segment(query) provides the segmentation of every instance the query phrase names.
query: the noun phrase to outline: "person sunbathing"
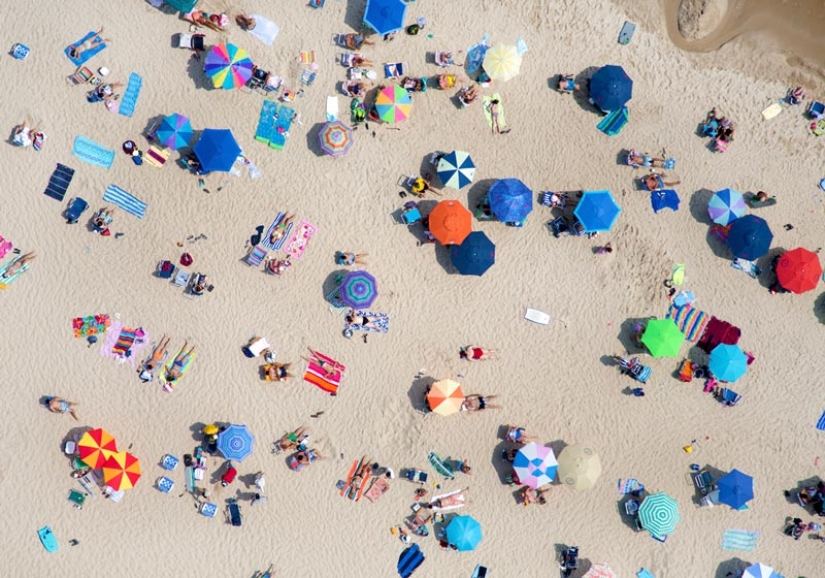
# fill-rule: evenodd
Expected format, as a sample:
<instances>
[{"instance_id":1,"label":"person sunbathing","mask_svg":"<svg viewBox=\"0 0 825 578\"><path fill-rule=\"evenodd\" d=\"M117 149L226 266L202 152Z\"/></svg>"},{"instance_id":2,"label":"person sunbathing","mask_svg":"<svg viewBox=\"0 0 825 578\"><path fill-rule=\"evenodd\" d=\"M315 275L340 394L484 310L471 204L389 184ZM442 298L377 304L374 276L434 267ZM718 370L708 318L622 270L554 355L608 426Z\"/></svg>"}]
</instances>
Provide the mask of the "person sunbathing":
<instances>
[{"instance_id":1,"label":"person sunbathing","mask_svg":"<svg viewBox=\"0 0 825 578\"><path fill-rule=\"evenodd\" d=\"M284 273L290 268L292 264L290 255L287 255L285 259L282 260L278 259L268 259L266 267L268 272L276 275L280 275Z\"/></svg>"},{"instance_id":2,"label":"person sunbathing","mask_svg":"<svg viewBox=\"0 0 825 578\"><path fill-rule=\"evenodd\" d=\"M349 33L343 36L345 46L352 50L356 50L360 49L362 45L374 45L374 43L366 39L363 35L353 33Z\"/></svg>"},{"instance_id":3,"label":"person sunbathing","mask_svg":"<svg viewBox=\"0 0 825 578\"><path fill-rule=\"evenodd\" d=\"M370 255L367 253L336 252L336 264L346 266L351 266L357 264L365 265L367 264L363 257Z\"/></svg>"},{"instance_id":4,"label":"person sunbathing","mask_svg":"<svg viewBox=\"0 0 825 578\"><path fill-rule=\"evenodd\" d=\"M459 355L460 359L469 360L478 360L478 361L491 359L495 359L497 356L497 350L484 348L473 346L465 346L460 349Z\"/></svg>"},{"instance_id":5,"label":"person sunbathing","mask_svg":"<svg viewBox=\"0 0 825 578\"><path fill-rule=\"evenodd\" d=\"M525 428L517 426L508 425L507 430L504 436L504 441L520 444L527 444L535 441L536 439L526 434Z\"/></svg>"},{"instance_id":6,"label":"person sunbathing","mask_svg":"<svg viewBox=\"0 0 825 578\"><path fill-rule=\"evenodd\" d=\"M580 85L576 83L572 74L565 74L559 76L558 87L559 92L566 93L572 93L575 91L580 91L581 89Z\"/></svg>"},{"instance_id":7,"label":"person sunbathing","mask_svg":"<svg viewBox=\"0 0 825 578\"><path fill-rule=\"evenodd\" d=\"M361 460L361 466L352 477L347 487L350 490L354 493L357 493L363 483L365 476L370 473L371 469L370 459L365 454Z\"/></svg>"},{"instance_id":8,"label":"person sunbathing","mask_svg":"<svg viewBox=\"0 0 825 578\"><path fill-rule=\"evenodd\" d=\"M648 168L653 167L661 168L665 166L666 159L653 157L645 153L641 153L631 148L626 157L626 163L633 168L644 167Z\"/></svg>"},{"instance_id":9,"label":"person sunbathing","mask_svg":"<svg viewBox=\"0 0 825 578\"><path fill-rule=\"evenodd\" d=\"M267 380L283 382L295 376L289 372L290 363L281 364L276 362L264 366L264 372Z\"/></svg>"},{"instance_id":10,"label":"person sunbathing","mask_svg":"<svg viewBox=\"0 0 825 578\"><path fill-rule=\"evenodd\" d=\"M296 218L296 214L286 214L273 229L269 237L270 244L275 244L284 237L289 226L293 223Z\"/></svg>"},{"instance_id":11,"label":"person sunbathing","mask_svg":"<svg viewBox=\"0 0 825 578\"><path fill-rule=\"evenodd\" d=\"M324 459L315 449L309 449L296 453L290 460L290 468L296 471L300 471L305 467L315 462L316 461Z\"/></svg>"},{"instance_id":12,"label":"person sunbathing","mask_svg":"<svg viewBox=\"0 0 825 578\"><path fill-rule=\"evenodd\" d=\"M347 314L345 318L346 325L365 327L363 328L381 329L380 322L382 318L376 315L368 315L364 313L359 314L354 309L350 309L350 313Z\"/></svg>"},{"instance_id":13,"label":"person sunbathing","mask_svg":"<svg viewBox=\"0 0 825 578\"><path fill-rule=\"evenodd\" d=\"M124 86L124 84L120 82L115 83L105 84L100 85L90 92L87 98L88 102L97 102L101 101L110 102L119 98L119 94L115 94L115 89Z\"/></svg>"},{"instance_id":14,"label":"person sunbathing","mask_svg":"<svg viewBox=\"0 0 825 578\"><path fill-rule=\"evenodd\" d=\"M113 219L112 215L114 210L108 207L104 207L97 212L92 222L96 232L103 236L110 236L110 231L109 226Z\"/></svg>"},{"instance_id":15,"label":"person sunbathing","mask_svg":"<svg viewBox=\"0 0 825 578\"><path fill-rule=\"evenodd\" d=\"M360 81L351 81L343 83L343 90L344 94L350 97L363 97L366 91L365 84Z\"/></svg>"},{"instance_id":16,"label":"person sunbathing","mask_svg":"<svg viewBox=\"0 0 825 578\"><path fill-rule=\"evenodd\" d=\"M278 448L283 451L290 451L297 448L306 441L309 437L307 432L308 428L301 426L294 431L285 435L277 442Z\"/></svg>"},{"instance_id":17,"label":"person sunbathing","mask_svg":"<svg viewBox=\"0 0 825 578\"><path fill-rule=\"evenodd\" d=\"M311 357L301 357L306 361L318 365L325 374L326 378L330 378L334 377L336 373L341 373L344 371L344 367L336 361L331 363L321 358L318 353L310 348L308 348Z\"/></svg>"},{"instance_id":18,"label":"person sunbathing","mask_svg":"<svg viewBox=\"0 0 825 578\"><path fill-rule=\"evenodd\" d=\"M111 41L111 39L100 37L104 30L102 27L100 30L95 33L92 37L79 44L72 44L68 46L68 52L70 57L76 60L80 58L83 52L94 48L100 45Z\"/></svg>"},{"instance_id":19,"label":"person sunbathing","mask_svg":"<svg viewBox=\"0 0 825 578\"><path fill-rule=\"evenodd\" d=\"M427 191L430 191L440 196L442 195L441 191L432 187L429 181L419 176L413 182L411 186L411 192L420 198L424 197Z\"/></svg>"},{"instance_id":20,"label":"person sunbathing","mask_svg":"<svg viewBox=\"0 0 825 578\"><path fill-rule=\"evenodd\" d=\"M195 349L194 344L187 352L188 341L185 342L179 353L175 358L166 373L166 380L169 382L174 382L180 378L187 363L190 361Z\"/></svg>"},{"instance_id":21,"label":"person sunbathing","mask_svg":"<svg viewBox=\"0 0 825 578\"><path fill-rule=\"evenodd\" d=\"M403 88L409 92L422 92L425 88L425 80L421 78L413 77L403 77L401 84L402 88Z\"/></svg>"},{"instance_id":22,"label":"person sunbathing","mask_svg":"<svg viewBox=\"0 0 825 578\"><path fill-rule=\"evenodd\" d=\"M351 67L356 68L370 68L374 67L374 63L370 60L363 57L363 55L355 54L351 61Z\"/></svg>"},{"instance_id":23,"label":"person sunbathing","mask_svg":"<svg viewBox=\"0 0 825 578\"><path fill-rule=\"evenodd\" d=\"M457 95L458 100L463 106L467 106L478 99L480 93L478 85L474 84L469 87L465 87L460 90Z\"/></svg>"},{"instance_id":24,"label":"person sunbathing","mask_svg":"<svg viewBox=\"0 0 825 578\"><path fill-rule=\"evenodd\" d=\"M464 493L471 489L468 487L447 495L437 498L428 504L423 506L430 509L452 509L464 506L469 503L466 499Z\"/></svg>"},{"instance_id":25,"label":"person sunbathing","mask_svg":"<svg viewBox=\"0 0 825 578\"><path fill-rule=\"evenodd\" d=\"M37 254L33 251L24 255L8 265L0 276L3 279L8 279L21 271L23 267L33 260Z\"/></svg>"},{"instance_id":26,"label":"person sunbathing","mask_svg":"<svg viewBox=\"0 0 825 578\"><path fill-rule=\"evenodd\" d=\"M254 30L257 23L255 18L250 15L246 15L240 14L235 17L236 23L245 31L250 31Z\"/></svg>"},{"instance_id":27,"label":"person sunbathing","mask_svg":"<svg viewBox=\"0 0 825 578\"><path fill-rule=\"evenodd\" d=\"M154 349L150 357L145 363L142 369L138 371L141 381L148 382L153 379L153 370L164 361L168 353L168 347L170 339L166 334L164 334Z\"/></svg>"},{"instance_id":28,"label":"person sunbathing","mask_svg":"<svg viewBox=\"0 0 825 578\"><path fill-rule=\"evenodd\" d=\"M435 53L434 58L435 64L439 66L444 67L452 65L459 66L463 66L463 63L457 63L454 59L453 52L449 51L439 51Z\"/></svg>"},{"instance_id":29,"label":"person sunbathing","mask_svg":"<svg viewBox=\"0 0 825 578\"><path fill-rule=\"evenodd\" d=\"M16 146L25 147L31 146L33 142L32 137L36 133L36 129L30 128L27 119L25 119L13 129L12 143Z\"/></svg>"},{"instance_id":30,"label":"person sunbathing","mask_svg":"<svg viewBox=\"0 0 825 578\"><path fill-rule=\"evenodd\" d=\"M51 412L64 414L69 413L76 421L80 420L74 408L79 404L57 397L47 397L45 401L47 407Z\"/></svg>"},{"instance_id":31,"label":"person sunbathing","mask_svg":"<svg viewBox=\"0 0 825 578\"><path fill-rule=\"evenodd\" d=\"M521 491L521 498L524 505L529 505L535 503L542 505L546 504L546 499L544 495L550 488L539 489L535 489L525 486Z\"/></svg>"},{"instance_id":32,"label":"person sunbathing","mask_svg":"<svg viewBox=\"0 0 825 578\"><path fill-rule=\"evenodd\" d=\"M497 398L499 396L485 396L478 394L472 394L465 397L461 407L461 411L477 412L487 409L498 409L501 407L490 404L490 400Z\"/></svg>"},{"instance_id":33,"label":"person sunbathing","mask_svg":"<svg viewBox=\"0 0 825 578\"><path fill-rule=\"evenodd\" d=\"M495 134L505 134L511 131L507 129L502 130L500 123L500 102L498 99L494 99L489 102L489 107L488 109L490 113L492 122L492 129Z\"/></svg>"},{"instance_id":34,"label":"person sunbathing","mask_svg":"<svg viewBox=\"0 0 825 578\"><path fill-rule=\"evenodd\" d=\"M197 25L206 27L217 32L223 32L222 22L228 19L225 14L211 14L197 10L194 10L185 16L188 20Z\"/></svg>"},{"instance_id":35,"label":"person sunbathing","mask_svg":"<svg viewBox=\"0 0 825 578\"><path fill-rule=\"evenodd\" d=\"M664 188L666 186L674 186L680 184L680 180L665 180L666 177L663 173L662 175L652 172L651 173L642 178L642 183L645 189L645 190L652 191Z\"/></svg>"},{"instance_id":36,"label":"person sunbathing","mask_svg":"<svg viewBox=\"0 0 825 578\"><path fill-rule=\"evenodd\" d=\"M438 76L438 85L440 89L444 90L452 88L455 85L457 77L455 74L442 74Z\"/></svg>"},{"instance_id":37,"label":"person sunbathing","mask_svg":"<svg viewBox=\"0 0 825 578\"><path fill-rule=\"evenodd\" d=\"M203 294L208 288L207 283L207 274L198 274L193 284L192 289L192 293L199 296Z\"/></svg>"}]
</instances>

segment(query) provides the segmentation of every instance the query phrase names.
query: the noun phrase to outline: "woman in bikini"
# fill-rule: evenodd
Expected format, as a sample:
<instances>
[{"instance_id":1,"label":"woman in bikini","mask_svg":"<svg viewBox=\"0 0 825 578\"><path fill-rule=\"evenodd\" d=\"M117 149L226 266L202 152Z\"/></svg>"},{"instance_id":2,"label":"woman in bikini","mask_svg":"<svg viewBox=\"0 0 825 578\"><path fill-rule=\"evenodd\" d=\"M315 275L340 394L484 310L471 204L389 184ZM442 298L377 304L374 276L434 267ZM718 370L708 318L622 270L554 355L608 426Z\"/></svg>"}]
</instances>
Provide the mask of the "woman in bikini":
<instances>
[{"instance_id":1,"label":"woman in bikini","mask_svg":"<svg viewBox=\"0 0 825 578\"><path fill-rule=\"evenodd\" d=\"M371 315L361 314L359 315L354 309L350 309L350 312L346 315L345 320L348 325L360 326L366 328L381 329L379 323L382 317Z\"/></svg>"},{"instance_id":2,"label":"woman in bikini","mask_svg":"<svg viewBox=\"0 0 825 578\"><path fill-rule=\"evenodd\" d=\"M527 435L524 428L517 426L508 425L507 430L504 436L504 441L521 444L526 444L535 441L535 439Z\"/></svg>"},{"instance_id":3,"label":"woman in bikini","mask_svg":"<svg viewBox=\"0 0 825 578\"><path fill-rule=\"evenodd\" d=\"M489 402L499 396L485 396L478 394L472 394L465 397L461 407L461 411L466 411L473 412L482 411L486 409L499 409L500 406L493 405Z\"/></svg>"},{"instance_id":4,"label":"woman in bikini","mask_svg":"<svg viewBox=\"0 0 825 578\"><path fill-rule=\"evenodd\" d=\"M497 350L484 348L473 346L465 346L465 347L460 348L459 358L472 361L475 360L481 361L482 360L495 359L497 356Z\"/></svg>"},{"instance_id":5,"label":"woman in bikini","mask_svg":"<svg viewBox=\"0 0 825 578\"><path fill-rule=\"evenodd\" d=\"M353 33L349 33L344 36L344 43L346 47L352 50L356 50L360 49L362 45L374 45L374 43L366 39L364 36Z\"/></svg>"},{"instance_id":6,"label":"woman in bikini","mask_svg":"<svg viewBox=\"0 0 825 578\"><path fill-rule=\"evenodd\" d=\"M164 334L154 349L150 358L145 363L143 369L138 371L140 378L145 382L150 382L153 378L153 370L157 368L157 366L163 362L168 352L168 347L170 339L166 334Z\"/></svg>"},{"instance_id":7,"label":"woman in bikini","mask_svg":"<svg viewBox=\"0 0 825 578\"><path fill-rule=\"evenodd\" d=\"M23 267L36 257L36 253L33 251L25 254L21 257L7 266L0 276L0 279L7 279L20 272Z\"/></svg>"},{"instance_id":8,"label":"woman in bikini","mask_svg":"<svg viewBox=\"0 0 825 578\"><path fill-rule=\"evenodd\" d=\"M173 382L181 377L184 368L193 354L195 349L194 345L186 352L188 341L184 343L184 344L180 352L173 361L171 367L166 373L166 381Z\"/></svg>"},{"instance_id":9,"label":"woman in bikini","mask_svg":"<svg viewBox=\"0 0 825 578\"><path fill-rule=\"evenodd\" d=\"M365 265L368 263L363 259L370 254L364 253L339 252L336 253L336 264L346 266L351 266L357 264Z\"/></svg>"},{"instance_id":10,"label":"woman in bikini","mask_svg":"<svg viewBox=\"0 0 825 578\"><path fill-rule=\"evenodd\" d=\"M294 377L289 371L290 363L283 364L277 363L272 363L264 366L264 371L268 381L277 381L282 382Z\"/></svg>"},{"instance_id":11,"label":"woman in bikini","mask_svg":"<svg viewBox=\"0 0 825 578\"><path fill-rule=\"evenodd\" d=\"M103 38L100 36L103 32L103 27L92 36L92 37L77 45L72 44L68 46L69 56L74 59L79 59L83 52L96 47L100 45L111 41L111 39Z\"/></svg>"},{"instance_id":12,"label":"woman in bikini","mask_svg":"<svg viewBox=\"0 0 825 578\"><path fill-rule=\"evenodd\" d=\"M344 370L343 366L337 362L331 363L321 358L318 353L310 348L308 348L311 357L301 357L307 362L316 364L324 371L326 378L332 378L336 373L345 371Z\"/></svg>"},{"instance_id":13,"label":"woman in bikini","mask_svg":"<svg viewBox=\"0 0 825 578\"><path fill-rule=\"evenodd\" d=\"M250 15L246 15L240 14L235 17L236 22L244 31L251 31L255 29L257 23L255 18Z\"/></svg>"},{"instance_id":14,"label":"woman in bikini","mask_svg":"<svg viewBox=\"0 0 825 578\"><path fill-rule=\"evenodd\" d=\"M69 413L78 422L79 418L74 409L77 403L56 397L46 398L46 405L51 412L64 414Z\"/></svg>"},{"instance_id":15,"label":"woman in bikini","mask_svg":"<svg viewBox=\"0 0 825 578\"><path fill-rule=\"evenodd\" d=\"M497 99L492 99L489 104L489 111L491 116L492 122L492 128L494 133L499 134L504 134L508 133L511 129L506 129L502 130L499 119L500 109L500 101Z\"/></svg>"},{"instance_id":16,"label":"woman in bikini","mask_svg":"<svg viewBox=\"0 0 825 578\"><path fill-rule=\"evenodd\" d=\"M308 439L308 428L301 426L294 431L283 436L278 442L278 447L283 451L289 451L298 448L304 441Z\"/></svg>"},{"instance_id":17,"label":"woman in bikini","mask_svg":"<svg viewBox=\"0 0 825 578\"><path fill-rule=\"evenodd\" d=\"M361 486L364 480L364 477L370 472L371 468L370 459L366 455L361 458L361 466L351 479L348 487L353 493L357 493Z\"/></svg>"},{"instance_id":18,"label":"woman in bikini","mask_svg":"<svg viewBox=\"0 0 825 578\"><path fill-rule=\"evenodd\" d=\"M436 499L429 504L428 503L425 507L432 509L453 509L461 507L468 503L464 494L470 489L468 487Z\"/></svg>"},{"instance_id":19,"label":"woman in bikini","mask_svg":"<svg viewBox=\"0 0 825 578\"><path fill-rule=\"evenodd\" d=\"M275 244L284 237L289 226L294 222L296 215L287 213L273 229L269 237L270 243Z\"/></svg>"}]
</instances>

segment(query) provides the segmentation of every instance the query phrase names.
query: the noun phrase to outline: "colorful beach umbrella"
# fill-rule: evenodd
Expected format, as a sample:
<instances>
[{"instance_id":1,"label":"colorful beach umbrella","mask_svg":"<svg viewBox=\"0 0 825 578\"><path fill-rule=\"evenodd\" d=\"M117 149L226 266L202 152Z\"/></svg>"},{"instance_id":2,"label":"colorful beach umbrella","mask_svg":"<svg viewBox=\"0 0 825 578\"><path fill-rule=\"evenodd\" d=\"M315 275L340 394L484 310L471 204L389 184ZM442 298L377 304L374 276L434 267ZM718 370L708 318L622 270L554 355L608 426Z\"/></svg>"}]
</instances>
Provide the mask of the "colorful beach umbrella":
<instances>
[{"instance_id":1,"label":"colorful beach umbrella","mask_svg":"<svg viewBox=\"0 0 825 578\"><path fill-rule=\"evenodd\" d=\"M727 244L734 256L743 259L752 261L766 254L769 250L773 235L765 220L754 215L746 215L732 222L728 235Z\"/></svg>"},{"instance_id":2,"label":"colorful beach umbrella","mask_svg":"<svg viewBox=\"0 0 825 578\"><path fill-rule=\"evenodd\" d=\"M553 481L556 474L558 463L553 452L552 448L533 442L521 448L517 453L513 462L513 469L519 480L524 484L534 489L538 488Z\"/></svg>"},{"instance_id":3,"label":"colorful beach umbrella","mask_svg":"<svg viewBox=\"0 0 825 578\"><path fill-rule=\"evenodd\" d=\"M247 83L252 75L254 65L246 51L230 43L216 45L211 48L205 58L204 71L211 79L215 88L232 89L239 88Z\"/></svg>"},{"instance_id":4,"label":"colorful beach umbrella","mask_svg":"<svg viewBox=\"0 0 825 578\"><path fill-rule=\"evenodd\" d=\"M212 129L208 128L203 131L193 150L201 165L203 172L229 172L242 150L229 129Z\"/></svg>"},{"instance_id":5,"label":"colorful beach umbrella","mask_svg":"<svg viewBox=\"0 0 825 578\"><path fill-rule=\"evenodd\" d=\"M428 406L432 412L444 416L459 413L465 397L459 383L448 379L436 382L431 387L426 397Z\"/></svg>"},{"instance_id":6,"label":"colorful beach umbrella","mask_svg":"<svg viewBox=\"0 0 825 578\"><path fill-rule=\"evenodd\" d=\"M676 525L680 520L677 501L664 493L659 492L646 497L639 508L638 516L642 527L652 535L658 537L669 535L675 530Z\"/></svg>"},{"instance_id":7,"label":"colorful beach umbrella","mask_svg":"<svg viewBox=\"0 0 825 578\"><path fill-rule=\"evenodd\" d=\"M386 87L380 91L375 101L375 108L380 119L385 122L392 124L404 121L409 117L412 107L412 102L410 94L404 89L398 85L392 85Z\"/></svg>"},{"instance_id":8,"label":"colorful beach umbrella","mask_svg":"<svg viewBox=\"0 0 825 578\"><path fill-rule=\"evenodd\" d=\"M608 564L604 563L597 563L592 565L587 572L582 578L617 578L617 576L611 569Z\"/></svg>"},{"instance_id":9,"label":"colorful beach umbrella","mask_svg":"<svg viewBox=\"0 0 825 578\"><path fill-rule=\"evenodd\" d=\"M577 444L564 447L558 458L558 476L563 483L577 490L591 489L600 475L602 470L599 457L591 448Z\"/></svg>"},{"instance_id":10,"label":"colorful beach umbrella","mask_svg":"<svg viewBox=\"0 0 825 578\"><path fill-rule=\"evenodd\" d=\"M459 551L471 551L475 549L482 539L482 529L480 524L472 517L468 515L461 515L453 518L446 527L447 542Z\"/></svg>"},{"instance_id":11,"label":"colorful beach umbrella","mask_svg":"<svg viewBox=\"0 0 825 578\"><path fill-rule=\"evenodd\" d=\"M368 0L365 9L363 23L375 30L378 34L383 36L403 29L407 8L407 4L402 0Z\"/></svg>"},{"instance_id":12,"label":"colorful beach umbrella","mask_svg":"<svg viewBox=\"0 0 825 578\"><path fill-rule=\"evenodd\" d=\"M823 271L817 254L803 248L797 248L784 253L777 262L776 271L778 281L782 287L795 293L802 293L815 289L822 275Z\"/></svg>"},{"instance_id":13,"label":"colorful beach umbrella","mask_svg":"<svg viewBox=\"0 0 825 578\"><path fill-rule=\"evenodd\" d=\"M428 216L429 229L433 236L443 245L457 245L462 243L472 231L472 215L459 201L445 200L439 202Z\"/></svg>"},{"instance_id":14,"label":"colorful beach umbrella","mask_svg":"<svg viewBox=\"0 0 825 578\"><path fill-rule=\"evenodd\" d=\"M726 188L715 193L711 198L708 204L708 213L713 222L725 226L730 224L745 214L747 207L742 194L732 189Z\"/></svg>"},{"instance_id":15,"label":"colorful beach umbrella","mask_svg":"<svg viewBox=\"0 0 825 578\"><path fill-rule=\"evenodd\" d=\"M189 119L182 115L175 113L164 118L159 125L156 131L156 138L163 146L175 150L188 146L193 134L193 130Z\"/></svg>"},{"instance_id":16,"label":"colorful beach umbrella","mask_svg":"<svg viewBox=\"0 0 825 578\"><path fill-rule=\"evenodd\" d=\"M718 344L711 352L708 366L711 373L718 380L731 383L736 381L745 374L747 370L748 358L737 345L723 344Z\"/></svg>"},{"instance_id":17,"label":"colorful beach umbrella","mask_svg":"<svg viewBox=\"0 0 825 578\"><path fill-rule=\"evenodd\" d=\"M486 51L483 62L484 71L494 80L499 80L506 81L516 76L519 72L522 61L522 57L519 55L517 47L510 45L499 44Z\"/></svg>"},{"instance_id":18,"label":"colorful beach umbrella","mask_svg":"<svg viewBox=\"0 0 825 578\"><path fill-rule=\"evenodd\" d=\"M757 563L746 568L742 575L742 578L784 578L772 568L761 563Z\"/></svg>"},{"instance_id":19,"label":"colorful beach umbrella","mask_svg":"<svg viewBox=\"0 0 825 578\"><path fill-rule=\"evenodd\" d=\"M451 262L462 275L471 275L482 276L495 262L495 246L483 232L476 231L469 234L460 245L453 245L450 252Z\"/></svg>"},{"instance_id":20,"label":"colorful beach umbrella","mask_svg":"<svg viewBox=\"0 0 825 578\"><path fill-rule=\"evenodd\" d=\"M139 459L129 452L121 451L111 455L102 466L104 483L116 491L129 489L133 488L141 476L141 468Z\"/></svg>"},{"instance_id":21,"label":"colorful beach umbrella","mask_svg":"<svg viewBox=\"0 0 825 578\"><path fill-rule=\"evenodd\" d=\"M95 469L99 469L108 458L113 454L117 452L116 441L114 437L109 433L101 428L97 428L85 432L78 442L77 446L80 459L91 468Z\"/></svg>"},{"instance_id":22,"label":"colorful beach umbrella","mask_svg":"<svg viewBox=\"0 0 825 578\"><path fill-rule=\"evenodd\" d=\"M641 338L642 342L654 358L669 357L675 357L679 355L679 351L684 340L685 336L673 320L669 319L653 319L648 322L644 332Z\"/></svg>"},{"instance_id":23,"label":"colorful beach umbrella","mask_svg":"<svg viewBox=\"0 0 825 578\"><path fill-rule=\"evenodd\" d=\"M600 190L598 191L585 191L574 211L574 214L584 228L585 232L604 232L610 230L621 212L621 208L615 200L610 191L606 190Z\"/></svg>"},{"instance_id":24,"label":"colorful beach umbrella","mask_svg":"<svg viewBox=\"0 0 825 578\"><path fill-rule=\"evenodd\" d=\"M233 460L242 461L252 453L254 444L254 437L245 425L239 425L233 424L218 435L217 448L227 460Z\"/></svg>"},{"instance_id":25,"label":"colorful beach umbrella","mask_svg":"<svg viewBox=\"0 0 825 578\"><path fill-rule=\"evenodd\" d=\"M344 278L340 287L340 298L343 303L355 309L365 309L371 306L377 296L377 283L374 277L364 270L356 270L348 273Z\"/></svg>"},{"instance_id":26,"label":"colorful beach umbrella","mask_svg":"<svg viewBox=\"0 0 825 578\"><path fill-rule=\"evenodd\" d=\"M500 221L519 223L525 220L533 208L533 193L521 180L513 178L505 178L497 181L493 184L488 193L489 204L492 212Z\"/></svg>"},{"instance_id":27,"label":"colorful beach umbrella","mask_svg":"<svg viewBox=\"0 0 825 578\"><path fill-rule=\"evenodd\" d=\"M621 66L613 65L606 65L599 69L591 78L589 91L591 100L604 112L614 111L620 109L631 99L633 82Z\"/></svg>"},{"instance_id":28,"label":"colorful beach umbrella","mask_svg":"<svg viewBox=\"0 0 825 578\"><path fill-rule=\"evenodd\" d=\"M754 498L753 479L752 477L735 469L717 480L717 486L719 493L718 500L734 509L741 509L746 503Z\"/></svg>"},{"instance_id":29,"label":"colorful beach umbrella","mask_svg":"<svg viewBox=\"0 0 825 578\"><path fill-rule=\"evenodd\" d=\"M440 180L444 187L450 187L456 189L460 189L473 181L476 167L469 154L463 151L453 151L442 156L439 160L437 167L437 173Z\"/></svg>"},{"instance_id":30,"label":"colorful beach umbrella","mask_svg":"<svg viewBox=\"0 0 825 578\"><path fill-rule=\"evenodd\" d=\"M323 125L319 135L320 146L325 153L331 156L338 156L346 154L353 144L353 132L351 128L338 119Z\"/></svg>"}]
</instances>

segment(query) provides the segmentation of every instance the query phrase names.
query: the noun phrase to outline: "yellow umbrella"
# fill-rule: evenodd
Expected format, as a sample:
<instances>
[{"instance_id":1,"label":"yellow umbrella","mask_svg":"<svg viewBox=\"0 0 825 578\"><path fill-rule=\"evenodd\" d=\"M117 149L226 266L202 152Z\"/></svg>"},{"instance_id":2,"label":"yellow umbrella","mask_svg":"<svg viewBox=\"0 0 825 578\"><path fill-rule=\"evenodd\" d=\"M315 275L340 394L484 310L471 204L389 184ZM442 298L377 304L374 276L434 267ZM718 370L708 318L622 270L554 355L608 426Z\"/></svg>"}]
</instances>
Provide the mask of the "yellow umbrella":
<instances>
[{"instance_id":1,"label":"yellow umbrella","mask_svg":"<svg viewBox=\"0 0 825 578\"><path fill-rule=\"evenodd\" d=\"M460 386L457 382L450 380L442 380L433 384L427 395L427 402L430 409L435 413L442 415L448 415L459 412L464 399L464 395Z\"/></svg>"},{"instance_id":2,"label":"yellow umbrella","mask_svg":"<svg viewBox=\"0 0 825 578\"><path fill-rule=\"evenodd\" d=\"M558 458L558 477L566 484L577 490L591 489L601 473L602 469L598 455L591 448L575 444L563 449Z\"/></svg>"},{"instance_id":3,"label":"yellow umbrella","mask_svg":"<svg viewBox=\"0 0 825 578\"><path fill-rule=\"evenodd\" d=\"M506 81L516 76L519 72L522 59L518 52L517 48L514 46L499 44L487 51L483 63L483 67L491 79Z\"/></svg>"},{"instance_id":4,"label":"yellow umbrella","mask_svg":"<svg viewBox=\"0 0 825 578\"><path fill-rule=\"evenodd\" d=\"M117 451L115 438L109 433L101 428L97 428L85 432L77 444L80 459L89 466L95 469L100 468L107 459Z\"/></svg>"}]
</instances>

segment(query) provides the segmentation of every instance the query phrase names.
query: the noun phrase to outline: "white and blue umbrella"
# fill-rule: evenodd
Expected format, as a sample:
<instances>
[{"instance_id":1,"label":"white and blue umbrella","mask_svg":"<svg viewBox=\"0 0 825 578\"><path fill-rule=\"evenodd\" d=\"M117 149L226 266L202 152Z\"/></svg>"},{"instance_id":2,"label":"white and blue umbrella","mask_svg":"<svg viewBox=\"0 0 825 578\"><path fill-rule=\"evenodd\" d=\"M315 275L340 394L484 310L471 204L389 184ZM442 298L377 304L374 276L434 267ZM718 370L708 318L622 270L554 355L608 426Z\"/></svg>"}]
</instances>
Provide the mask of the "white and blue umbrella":
<instances>
[{"instance_id":1,"label":"white and blue umbrella","mask_svg":"<svg viewBox=\"0 0 825 578\"><path fill-rule=\"evenodd\" d=\"M730 224L745 214L747 208L742 194L729 188L726 188L715 193L711 198L708 204L708 213L713 222L725 226Z\"/></svg>"},{"instance_id":2,"label":"white and blue umbrella","mask_svg":"<svg viewBox=\"0 0 825 578\"><path fill-rule=\"evenodd\" d=\"M774 569L761 563L756 563L745 570L741 578L783 578Z\"/></svg>"},{"instance_id":3,"label":"white and blue umbrella","mask_svg":"<svg viewBox=\"0 0 825 578\"><path fill-rule=\"evenodd\" d=\"M513 462L514 472L522 483L534 489L554 481L558 464L554 454L552 448L534 442L526 445L518 451Z\"/></svg>"},{"instance_id":4,"label":"white and blue umbrella","mask_svg":"<svg viewBox=\"0 0 825 578\"><path fill-rule=\"evenodd\" d=\"M461 151L454 151L441 157L438 163L437 172L439 178L444 186L459 189L469 184L473 181L476 167L468 153Z\"/></svg>"},{"instance_id":5,"label":"white and blue umbrella","mask_svg":"<svg viewBox=\"0 0 825 578\"><path fill-rule=\"evenodd\" d=\"M242 461L253 452L254 437L245 425L237 425L233 424L219 434L217 442L217 448L224 456L228 460L233 460Z\"/></svg>"}]
</instances>

